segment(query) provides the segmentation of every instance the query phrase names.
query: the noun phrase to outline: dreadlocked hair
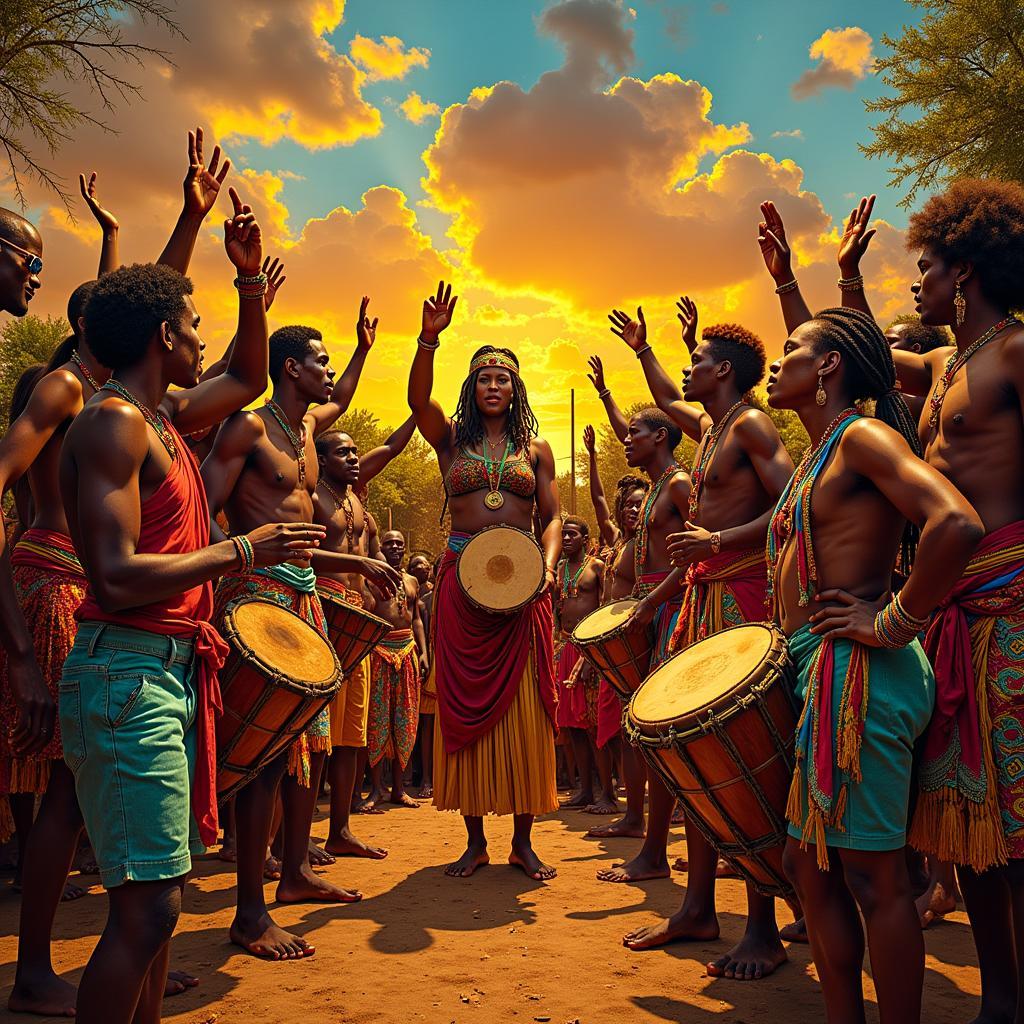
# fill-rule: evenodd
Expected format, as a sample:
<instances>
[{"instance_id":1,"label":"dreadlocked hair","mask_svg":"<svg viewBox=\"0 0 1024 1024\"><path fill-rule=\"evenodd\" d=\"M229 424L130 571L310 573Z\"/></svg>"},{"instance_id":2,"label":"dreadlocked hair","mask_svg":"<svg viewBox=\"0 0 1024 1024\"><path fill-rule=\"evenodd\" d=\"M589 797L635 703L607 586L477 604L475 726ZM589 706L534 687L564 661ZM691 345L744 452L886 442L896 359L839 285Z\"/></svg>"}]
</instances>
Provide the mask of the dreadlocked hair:
<instances>
[{"instance_id":1,"label":"dreadlocked hair","mask_svg":"<svg viewBox=\"0 0 1024 1024\"><path fill-rule=\"evenodd\" d=\"M905 399L898 389L894 362L888 342L874 319L862 311L847 307L835 307L818 311L811 322L817 331L815 346L818 351L833 349L841 354L846 390L854 402L872 398L875 403L875 417L892 428L904 438L915 455L920 458L922 453L917 427ZM905 572L909 572L915 555L919 536L919 527L907 521L901 545L901 564Z\"/></svg>"},{"instance_id":2,"label":"dreadlocked hair","mask_svg":"<svg viewBox=\"0 0 1024 1024\"><path fill-rule=\"evenodd\" d=\"M529 403L526 389L518 373L510 373L512 385L512 399L508 414L508 438L514 452L527 451L531 440L539 434L539 423ZM478 370L468 375L463 384L454 418L456 429L455 443L458 447L467 448L483 439L485 431L484 424L475 397L475 389ZM518 357L509 349L486 345L477 350L473 355L471 361L483 354L494 352L506 356L519 366Z\"/></svg>"},{"instance_id":3,"label":"dreadlocked hair","mask_svg":"<svg viewBox=\"0 0 1024 1024\"><path fill-rule=\"evenodd\" d=\"M645 479L635 475L624 475L617 483L614 505L614 516L616 524L621 527L622 515L627 498L638 489L646 492L649 488L649 482Z\"/></svg>"}]
</instances>

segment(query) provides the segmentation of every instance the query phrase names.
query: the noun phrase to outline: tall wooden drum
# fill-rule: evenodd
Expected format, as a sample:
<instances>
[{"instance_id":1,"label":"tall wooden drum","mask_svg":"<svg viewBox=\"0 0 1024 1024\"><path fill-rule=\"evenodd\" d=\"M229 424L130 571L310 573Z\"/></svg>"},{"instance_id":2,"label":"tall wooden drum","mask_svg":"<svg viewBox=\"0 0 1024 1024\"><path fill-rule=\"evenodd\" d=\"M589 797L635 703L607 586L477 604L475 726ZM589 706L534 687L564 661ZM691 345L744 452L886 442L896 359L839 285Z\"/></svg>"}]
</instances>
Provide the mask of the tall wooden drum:
<instances>
[{"instance_id":1,"label":"tall wooden drum","mask_svg":"<svg viewBox=\"0 0 1024 1024\"><path fill-rule=\"evenodd\" d=\"M764 895L783 896L792 891L781 867L786 832L785 809L793 770L795 730L799 711L794 694L794 672L782 631L768 623L732 627L697 643L667 661L647 678L632 698L624 719L625 733L669 787L684 802L694 822L723 857Z\"/></svg>"},{"instance_id":2,"label":"tall wooden drum","mask_svg":"<svg viewBox=\"0 0 1024 1024\"><path fill-rule=\"evenodd\" d=\"M318 587L318 591L327 624L329 638L338 656L342 673L346 675L369 655L372 650L392 627L387 621L363 609L343 601L335 592Z\"/></svg>"},{"instance_id":3,"label":"tall wooden drum","mask_svg":"<svg viewBox=\"0 0 1024 1024\"><path fill-rule=\"evenodd\" d=\"M456 577L460 587L469 601L481 609L497 614L510 614L522 608L539 595L544 585L545 567L543 552L533 535L512 527L497 525L484 528L470 539L459 555L456 565Z\"/></svg>"},{"instance_id":4,"label":"tall wooden drum","mask_svg":"<svg viewBox=\"0 0 1024 1024\"><path fill-rule=\"evenodd\" d=\"M314 718L336 695L342 683L341 667L333 646L298 615L274 602L256 598L244 598L226 610L221 633L232 649L219 675L223 709L216 726L218 796L225 800L255 776L261 768L297 739Z\"/></svg>"},{"instance_id":5,"label":"tall wooden drum","mask_svg":"<svg viewBox=\"0 0 1024 1024\"><path fill-rule=\"evenodd\" d=\"M626 598L599 607L581 620L571 635L581 654L618 694L624 700L629 700L648 674L654 645L649 630L626 631L625 622L638 603L636 599Z\"/></svg>"}]
</instances>

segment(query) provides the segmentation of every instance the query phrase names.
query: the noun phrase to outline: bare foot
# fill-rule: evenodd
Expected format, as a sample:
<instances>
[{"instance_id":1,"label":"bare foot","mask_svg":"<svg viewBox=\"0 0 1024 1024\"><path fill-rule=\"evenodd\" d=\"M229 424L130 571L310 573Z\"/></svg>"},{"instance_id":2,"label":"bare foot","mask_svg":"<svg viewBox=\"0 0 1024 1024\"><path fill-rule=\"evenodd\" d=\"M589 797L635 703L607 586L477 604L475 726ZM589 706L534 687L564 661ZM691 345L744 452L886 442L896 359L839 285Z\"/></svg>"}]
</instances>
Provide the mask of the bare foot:
<instances>
[{"instance_id":1,"label":"bare foot","mask_svg":"<svg viewBox=\"0 0 1024 1024\"><path fill-rule=\"evenodd\" d=\"M584 808L585 813L600 815L609 815L619 813L620 809L618 802L603 796Z\"/></svg>"},{"instance_id":2,"label":"bare foot","mask_svg":"<svg viewBox=\"0 0 1024 1024\"><path fill-rule=\"evenodd\" d=\"M86 895L87 890L76 885L66 880L63 892L61 896L61 902L68 902L76 900Z\"/></svg>"},{"instance_id":3,"label":"bare foot","mask_svg":"<svg viewBox=\"0 0 1024 1024\"><path fill-rule=\"evenodd\" d=\"M620 883L636 882L653 879L666 878L670 876L670 869L664 854L658 862L651 862L641 853L631 861L619 866L602 870L597 873L597 879L601 881Z\"/></svg>"},{"instance_id":4,"label":"bare foot","mask_svg":"<svg viewBox=\"0 0 1024 1024\"><path fill-rule=\"evenodd\" d=\"M345 828L336 835L329 837L323 848L335 856L351 856L372 859L384 859L387 855L388 851L384 848L368 845L354 836L350 829Z\"/></svg>"},{"instance_id":5,"label":"bare foot","mask_svg":"<svg viewBox=\"0 0 1024 1024\"><path fill-rule=\"evenodd\" d=\"M75 1017L77 991L75 986L61 979L51 970L48 974L37 979L28 979L23 976L17 980L8 1000L8 1009L13 1012L30 1013L42 1016Z\"/></svg>"},{"instance_id":6,"label":"bare foot","mask_svg":"<svg viewBox=\"0 0 1024 1024\"><path fill-rule=\"evenodd\" d=\"M514 845L508 857L509 864L520 868L529 878L539 881L544 881L552 879L557 876L557 870L541 861L531 845L518 847Z\"/></svg>"},{"instance_id":7,"label":"bare foot","mask_svg":"<svg viewBox=\"0 0 1024 1024\"><path fill-rule=\"evenodd\" d=\"M431 783L425 783L420 788L418 792L418 797L421 799L429 799L433 797L433 787Z\"/></svg>"},{"instance_id":8,"label":"bare foot","mask_svg":"<svg viewBox=\"0 0 1024 1024\"><path fill-rule=\"evenodd\" d=\"M377 802L373 799L373 793L356 802L351 809L352 813L370 814L377 813L382 813L381 809L377 806Z\"/></svg>"},{"instance_id":9,"label":"bare foot","mask_svg":"<svg viewBox=\"0 0 1024 1024\"><path fill-rule=\"evenodd\" d=\"M489 857L485 846L481 847L474 847L470 846L457 861L450 864L444 869L444 874L448 877L469 878L479 867L489 864Z\"/></svg>"},{"instance_id":10,"label":"bare foot","mask_svg":"<svg viewBox=\"0 0 1024 1024\"><path fill-rule=\"evenodd\" d=\"M276 892L276 898L279 903L319 902L330 903L352 903L360 901L363 897L360 892L343 889L314 874L308 865L302 865L298 877L280 880Z\"/></svg>"},{"instance_id":11,"label":"bare foot","mask_svg":"<svg viewBox=\"0 0 1024 1024\"><path fill-rule=\"evenodd\" d=\"M678 857L672 862L671 869L675 871L684 873L688 872L688 862L686 858L682 857Z\"/></svg>"},{"instance_id":12,"label":"bare foot","mask_svg":"<svg viewBox=\"0 0 1024 1024\"><path fill-rule=\"evenodd\" d=\"M774 935L770 937L748 932L734 948L717 960L707 964L707 973L713 977L721 977L739 980L758 980L771 974L788 959L786 952L778 936Z\"/></svg>"},{"instance_id":13,"label":"bare foot","mask_svg":"<svg viewBox=\"0 0 1024 1024\"><path fill-rule=\"evenodd\" d=\"M247 926L236 917L231 926L229 934L231 942L257 956L272 960L293 960L309 957L315 954L315 948L302 938L275 925L269 915L265 913L255 922Z\"/></svg>"},{"instance_id":14,"label":"bare foot","mask_svg":"<svg viewBox=\"0 0 1024 1024\"><path fill-rule=\"evenodd\" d=\"M185 972L173 970L169 970L165 989L164 998L180 994L190 988L197 987L200 979Z\"/></svg>"},{"instance_id":15,"label":"bare foot","mask_svg":"<svg viewBox=\"0 0 1024 1024\"><path fill-rule=\"evenodd\" d=\"M227 839L222 843L217 855L219 860L230 863L235 863L237 858L235 841L232 837L231 839Z\"/></svg>"},{"instance_id":16,"label":"bare foot","mask_svg":"<svg viewBox=\"0 0 1024 1024\"><path fill-rule=\"evenodd\" d=\"M326 849L322 849L311 839L309 842L308 853L309 861L312 866L322 867L331 865L335 863L335 858Z\"/></svg>"},{"instance_id":17,"label":"bare foot","mask_svg":"<svg viewBox=\"0 0 1024 1024\"><path fill-rule=\"evenodd\" d=\"M783 927L780 931L780 936L782 940L789 942L800 944L809 944L809 938L807 932L805 919L801 917L794 922Z\"/></svg>"},{"instance_id":18,"label":"bare foot","mask_svg":"<svg viewBox=\"0 0 1024 1024\"><path fill-rule=\"evenodd\" d=\"M272 855L268 855L265 862L263 873L264 878L271 881L278 881L281 877L281 871L282 865L280 859Z\"/></svg>"},{"instance_id":19,"label":"bare foot","mask_svg":"<svg viewBox=\"0 0 1024 1024\"><path fill-rule=\"evenodd\" d=\"M719 858L716 867L716 878L738 878L742 876L740 874L733 865L723 858Z\"/></svg>"},{"instance_id":20,"label":"bare foot","mask_svg":"<svg viewBox=\"0 0 1024 1024\"><path fill-rule=\"evenodd\" d=\"M584 808L593 803L594 799L592 792L579 791L569 798L560 802L560 808Z\"/></svg>"},{"instance_id":21,"label":"bare foot","mask_svg":"<svg viewBox=\"0 0 1024 1024\"><path fill-rule=\"evenodd\" d=\"M585 837L600 838L644 838L645 830L644 822L632 823L624 816L623 818L602 826L594 826L585 833Z\"/></svg>"},{"instance_id":22,"label":"bare foot","mask_svg":"<svg viewBox=\"0 0 1024 1024\"><path fill-rule=\"evenodd\" d=\"M938 920L943 919L946 914L954 912L958 906L954 895L948 892L941 881L936 880L924 893L915 900L915 904L920 920L922 929L926 929Z\"/></svg>"},{"instance_id":23,"label":"bare foot","mask_svg":"<svg viewBox=\"0 0 1024 1024\"><path fill-rule=\"evenodd\" d=\"M399 794L392 793L388 800L392 805L415 808L420 806L414 798L403 792Z\"/></svg>"},{"instance_id":24,"label":"bare foot","mask_svg":"<svg viewBox=\"0 0 1024 1024\"><path fill-rule=\"evenodd\" d=\"M688 914L684 916L681 911L655 925L645 926L627 933L622 940L624 946L635 951L651 949L682 941L715 941L719 936L719 924L716 916L703 920L696 919Z\"/></svg>"}]
</instances>

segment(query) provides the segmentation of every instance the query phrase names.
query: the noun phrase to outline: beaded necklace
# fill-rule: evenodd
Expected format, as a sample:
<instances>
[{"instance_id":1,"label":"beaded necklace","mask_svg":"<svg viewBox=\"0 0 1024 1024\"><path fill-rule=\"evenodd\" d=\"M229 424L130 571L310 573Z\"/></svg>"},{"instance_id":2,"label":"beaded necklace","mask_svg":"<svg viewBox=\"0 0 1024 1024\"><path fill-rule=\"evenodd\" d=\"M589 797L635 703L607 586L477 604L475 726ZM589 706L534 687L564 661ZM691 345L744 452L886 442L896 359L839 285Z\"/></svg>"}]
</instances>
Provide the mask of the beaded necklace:
<instances>
[{"instance_id":1,"label":"beaded necklace","mask_svg":"<svg viewBox=\"0 0 1024 1024\"><path fill-rule=\"evenodd\" d=\"M779 556L791 536L795 533L797 550L798 602L800 607L806 607L816 590L817 570L813 551L812 528L812 493L818 475L845 429L861 415L851 407L843 410L832 420L817 443L806 452L782 494L773 513L769 524L766 549L768 584L768 597L774 607L776 572Z\"/></svg>"},{"instance_id":2,"label":"beaded necklace","mask_svg":"<svg viewBox=\"0 0 1024 1024\"><path fill-rule=\"evenodd\" d=\"M747 404L742 398L732 406L717 423L705 433L701 440L694 462L688 508L690 520L695 521L697 515L699 500L705 478L719 441L729 420L736 411Z\"/></svg>"},{"instance_id":3,"label":"beaded necklace","mask_svg":"<svg viewBox=\"0 0 1024 1024\"><path fill-rule=\"evenodd\" d=\"M159 412L155 413L143 404L116 379L111 378L101 387L112 392L139 410L147 423L154 429L172 460L177 459L178 449L174 434L163 414Z\"/></svg>"},{"instance_id":4,"label":"beaded necklace","mask_svg":"<svg viewBox=\"0 0 1024 1024\"><path fill-rule=\"evenodd\" d=\"M579 581L593 559L588 555L583 559L579 569L570 577L568 571L568 558L562 558L558 566L561 573L561 587L560 594L562 601L578 597Z\"/></svg>"},{"instance_id":5,"label":"beaded necklace","mask_svg":"<svg viewBox=\"0 0 1024 1024\"><path fill-rule=\"evenodd\" d=\"M86 380L96 393L99 391L101 386L94 377L82 359L77 351L72 351L70 358L74 362L81 372Z\"/></svg>"},{"instance_id":6,"label":"beaded necklace","mask_svg":"<svg viewBox=\"0 0 1024 1024\"><path fill-rule=\"evenodd\" d=\"M933 430L937 429L943 403L955 375L969 360L974 354L1008 326L1020 322L1012 314L995 324L961 353L952 355L947 360L944 371L938 382L930 399L929 427Z\"/></svg>"},{"instance_id":7,"label":"beaded necklace","mask_svg":"<svg viewBox=\"0 0 1024 1024\"><path fill-rule=\"evenodd\" d=\"M656 502L664 485L671 476L678 472L680 467L673 462L664 471L648 492L640 511L634 537L634 564L637 583L639 582L648 558L649 536L649 523Z\"/></svg>"},{"instance_id":8,"label":"beaded necklace","mask_svg":"<svg viewBox=\"0 0 1024 1024\"><path fill-rule=\"evenodd\" d=\"M346 523L346 538L351 552L354 535L354 513L350 493L346 490L345 496L340 496L325 477L319 481L329 493L335 505L334 511L336 512L340 509L344 512Z\"/></svg>"},{"instance_id":9,"label":"beaded necklace","mask_svg":"<svg viewBox=\"0 0 1024 1024\"><path fill-rule=\"evenodd\" d=\"M299 487L303 486L306 479L306 429L304 423L300 429L301 433L297 435L291 427L279 405L272 399L267 399L266 406L286 434L295 452L298 468Z\"/></svg>"},{"instance_id":10,"label":"beaded necklace","mask_svg":"<svg viewBox=\"0 0 1024 1024\"><path fill-rule=\"evenodd\" d=\"M466 455L473 459L484 462L488 483L488 491L483 500L486 507L491 510L496 510L502 507L505 499L500 491L500 487L505 464L513 446L511 440L506 440L505 449L499 464L486 453L492 448L489 439L485 437L482 445L484 453L480 455L467 448L464 450ZM497 465L497 477L492 477L493 471Z\"/></svg>"}]
</instances>

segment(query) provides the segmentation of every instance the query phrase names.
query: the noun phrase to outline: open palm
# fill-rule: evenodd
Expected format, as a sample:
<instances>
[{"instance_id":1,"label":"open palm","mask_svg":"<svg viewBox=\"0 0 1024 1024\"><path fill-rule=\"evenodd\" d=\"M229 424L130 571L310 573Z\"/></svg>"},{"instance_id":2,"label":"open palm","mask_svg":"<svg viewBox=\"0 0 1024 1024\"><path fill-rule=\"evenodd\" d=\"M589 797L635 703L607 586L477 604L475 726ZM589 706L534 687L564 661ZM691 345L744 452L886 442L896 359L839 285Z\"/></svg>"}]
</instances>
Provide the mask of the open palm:
<instances>
[{"instance_id":1,"label":"open palm","mask_svg":"<svg viewBox=\"0 0 1024 1024\"><path fill-rule=\"evenodd\" d=\"M761 204L760 208L763 219L759 225L758 242L766 266L773 279L783 284L792 278L792 254L787 242L784 223L774 204L770 201Z\"/></svg>"},{"instance_id":2,"label":"open palm","mask_svg":"<svg viewBox=\"0 0 1024 1024\"><path fill-rule=\"evenodd\" d=\"M859 270L860 261L877 230L868 228L876 196L872 195L861 199L857 207L852 210L847 220L838 251L838 262L844 277L856 276Z\"/></svg>"},{"instance_id":3,"label":"open palm","mask_svg":"<svg viewBox=\"0 0 1024 1024\"><path fill-rule=\"evenodd\" d=\"M436 296L424 299L422 315L422 335L427 338L436 338L451 322L458 296L451 296L451 283L446 286L444 282L440 280Z\"/></svg>"},{"instance_id":4,"label":"open palm","mask_svg":"<svg viewBox=\"0 0 1024 1024\"><path fill-rule=\"evenodd\" d=\"M226 158L221 165L221 151L219 145L215 146L208 166L204 163L203 146L203 131L201 127L197 127L194 133L190 131L188 135L188 145L189 167L183 183L185 209L192 213L205 218L215 203L224 180L230 168L230 160Z\"/></svg>"},{"instance_id":5,"label":"open palm","mask_svg":"<svg viewBox=\"0 0 1024 1024\"><path fill-rule=\"evenodd\" d=\"M249 205L242 203L237 193L233 188L229 188L229 193L234 209L234 216L224 222L225 238L225 247L228 257L241 276L252 276L260 272L262 256L262 245L261 230Z\"/></svg>"}]
</instances>

